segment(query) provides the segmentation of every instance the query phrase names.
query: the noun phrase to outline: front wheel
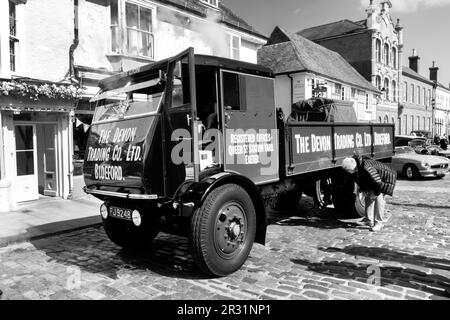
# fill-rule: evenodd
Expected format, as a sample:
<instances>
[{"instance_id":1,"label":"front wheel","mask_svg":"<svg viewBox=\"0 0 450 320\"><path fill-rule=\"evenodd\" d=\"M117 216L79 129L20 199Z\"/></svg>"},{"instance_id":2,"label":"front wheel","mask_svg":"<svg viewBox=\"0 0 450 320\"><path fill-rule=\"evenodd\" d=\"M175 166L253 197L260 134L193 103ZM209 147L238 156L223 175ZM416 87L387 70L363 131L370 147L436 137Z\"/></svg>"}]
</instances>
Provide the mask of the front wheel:
<instances>
[{"instance_id":1,"label":"front wheel","mask_svg":"<svg viewBox=\"0 0 450 320\"><path fill-rule=\"evenodd\" d=\"M416 166L412 165L408 165L404 167L404 172L406 176L409 180L414 180L419 178L420 174Z\"/></svg>"},{"instance_id":2,"label":"front wheel","mask_svg":"<svg viewBox=\"0 0 450 320\"><path fill-rule=\"evenodd\" d=\"M256 230L256 213L251 199L247 192L240 186L233 184L226 184L212 191L206 198L200 207L196 209L191 219L190 242L194 260L205 273L217 276L225 276L238 270L245 262L250 252L255 238Z\"/></svg>"}]
</instances>

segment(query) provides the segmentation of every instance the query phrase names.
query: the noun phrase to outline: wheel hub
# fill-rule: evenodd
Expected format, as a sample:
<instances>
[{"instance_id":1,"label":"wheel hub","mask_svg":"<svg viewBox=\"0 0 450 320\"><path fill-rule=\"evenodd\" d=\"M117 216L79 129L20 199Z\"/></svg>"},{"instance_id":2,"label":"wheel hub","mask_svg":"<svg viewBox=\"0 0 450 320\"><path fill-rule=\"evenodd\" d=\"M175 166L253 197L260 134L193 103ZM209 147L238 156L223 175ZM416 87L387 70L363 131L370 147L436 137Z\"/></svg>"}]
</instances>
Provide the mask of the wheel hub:
<instances>
[{"instance_id":1,"label":"wheel hub","mask_svg":"<svg viewBox=\"0 0 450 320\"><path fill-rule=\"evenodd\" d=\"M220 211L216 221L215 242L217 248L224 254L232 254L237 250L244 241L246 228L245 224L246 220L243 208L238 203L232 203L230 204L226 204Z\"/></svg>"}]
</instances>

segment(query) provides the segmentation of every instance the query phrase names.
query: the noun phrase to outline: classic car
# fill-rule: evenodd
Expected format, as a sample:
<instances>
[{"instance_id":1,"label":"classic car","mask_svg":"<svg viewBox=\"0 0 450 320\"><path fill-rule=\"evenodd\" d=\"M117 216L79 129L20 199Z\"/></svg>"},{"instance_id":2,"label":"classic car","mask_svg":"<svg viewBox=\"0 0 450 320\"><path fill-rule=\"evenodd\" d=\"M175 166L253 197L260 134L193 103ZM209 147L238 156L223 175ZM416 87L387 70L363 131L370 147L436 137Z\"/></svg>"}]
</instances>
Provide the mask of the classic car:
<instances>
[{"instance_id":1,"label":"classic car","mask_svg":"<svg viewBox=\"0 0 450 320\"><path fill-rule=\"evenodd\" d=\"M404 175L409 179L417 179L421 177L437 177L442 178L449 172L450 160L446 158L439 156L419 154L412 148L408 146L395 147L395 156L388 162L386 164L393 168L399 174Z\"/></svg>"},{"instance_id":2,"label":"classic car","mask_svg":"<svg viewBox=\"0 0 450 320\"><path fill-rule=\"evenodd\" d=\"M395 137L394 144L395 142L395 147L399 147L408 146L414 149L415 153L426 155L431 155L442 156L450 159L450 148L446 150L442 149L440 146L433 144L432 140L424 137L412 136L404 136L400 135Z\"/></svg>"}]
</instances>

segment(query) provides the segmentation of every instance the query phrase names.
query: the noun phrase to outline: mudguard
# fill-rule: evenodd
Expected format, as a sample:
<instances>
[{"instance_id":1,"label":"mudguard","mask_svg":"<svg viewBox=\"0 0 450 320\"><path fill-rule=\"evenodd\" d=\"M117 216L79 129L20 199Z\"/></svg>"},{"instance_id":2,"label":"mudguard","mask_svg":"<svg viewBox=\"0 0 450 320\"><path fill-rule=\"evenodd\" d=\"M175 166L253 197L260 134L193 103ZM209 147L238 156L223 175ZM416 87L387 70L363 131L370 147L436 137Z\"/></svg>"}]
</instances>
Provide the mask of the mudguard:
<instances>
[{"instance_id":1,"label":"mudguard","mask_svg":"<svg viewBox=\"0 0 450 320\"><path fill-rule=\"evenodd\" d=\"M173 199L182 205L183 216L189 216L201 205L208 195L211 192L218 187L227 184L237 184L247 191L253 202L257 218L257 227L255 239L255 242L265 245L267 222L267 215L264 204L257 186L250 180L244 176L230 172L222 172L206 177L197 183L192 182L187 182L180 187Z\"/></svg>"}]
</instances>

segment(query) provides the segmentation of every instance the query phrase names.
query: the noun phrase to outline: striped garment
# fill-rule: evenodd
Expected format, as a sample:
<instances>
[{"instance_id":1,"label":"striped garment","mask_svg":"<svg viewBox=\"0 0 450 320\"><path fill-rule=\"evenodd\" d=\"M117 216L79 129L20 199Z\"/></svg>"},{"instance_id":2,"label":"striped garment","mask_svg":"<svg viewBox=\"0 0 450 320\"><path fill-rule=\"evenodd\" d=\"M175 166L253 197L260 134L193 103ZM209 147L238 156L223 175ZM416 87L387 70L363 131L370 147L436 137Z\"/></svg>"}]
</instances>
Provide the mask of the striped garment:
<instances>
[{"instance_id":1,"label":"striped garment","mask_svg":"<svg viewBox=\"0 0 450 320\"><path fill-rule=\"evenodd\" d=\"M394 170L382 163L378 161L370 159L362 158L355 156L358 166L358 180L357 182L361 189L366 191L373 190L376 196L381 193L386 194L392 197L395 187L397 178L397 174Z\"/></svg>"}]
</instances>

